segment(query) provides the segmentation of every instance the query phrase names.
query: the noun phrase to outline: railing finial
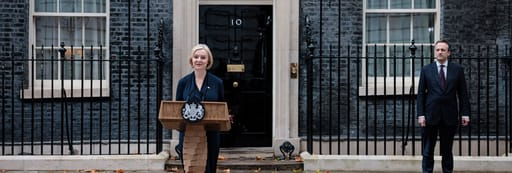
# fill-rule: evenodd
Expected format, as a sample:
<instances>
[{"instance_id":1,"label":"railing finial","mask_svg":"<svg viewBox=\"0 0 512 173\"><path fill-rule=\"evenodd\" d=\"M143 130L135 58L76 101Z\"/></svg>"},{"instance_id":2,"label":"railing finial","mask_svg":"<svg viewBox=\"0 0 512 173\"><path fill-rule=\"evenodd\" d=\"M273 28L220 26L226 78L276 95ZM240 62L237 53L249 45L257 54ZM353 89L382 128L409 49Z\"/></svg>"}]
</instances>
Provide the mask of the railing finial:
<instances>
[{"instance_id":1,"label":"railing finial","mask_svg":"<svg viewBox=\"0 0 512 173\"><path fill-rule=\"evenodd\" d=\"M411 43L411 47L410 45L409 49L411 53L411 56L414 57L416 53L417 47L416 48L414 39L412 39Z\"/></svg>"},{"instance_id":2,"label":"railing finial","mask_svg":"<svg viewBox=\"0 0 512 173\"><path fill-rule=\"evenodd\" d=\"M61 42L60 47L58 50L62 59L66 58L65 57L65 52L67 51L66 48L63 47L65 46L64 42Z\"/></svg>"},{"instance_id":3,"label":"railing finial","mask_svg":"<svg viewBox=\"0 0 512 173\"><path fill-rule=\"evenodd\" d=\"M312 34L311 23L309 16L306 16L305 19L305 37L307 52L306 56L309 58L313 56L313 54L315 47L314 43L315 43L312 38Z\"/></svg>"},{"instance_id":4,"label":"railing finial","mask_svg":"<svg viewBox=\"0 0 512 173\"><path fill-rule=\"evenodd\" d=\"M164 23L162 18L161 17L158 29L159 32L158 37L158 41L156 46L154 50L154 52L158 59L161 59L162 57L163 41L163 29Z\"/></svg>"}]
</instances>

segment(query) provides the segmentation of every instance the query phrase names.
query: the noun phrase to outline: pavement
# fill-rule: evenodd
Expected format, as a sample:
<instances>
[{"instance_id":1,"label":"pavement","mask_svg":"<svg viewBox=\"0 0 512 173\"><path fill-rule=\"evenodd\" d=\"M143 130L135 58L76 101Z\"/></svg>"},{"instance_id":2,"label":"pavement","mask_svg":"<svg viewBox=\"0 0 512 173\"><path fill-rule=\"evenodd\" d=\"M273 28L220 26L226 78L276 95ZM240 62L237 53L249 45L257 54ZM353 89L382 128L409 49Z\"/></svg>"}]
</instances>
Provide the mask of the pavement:
<instances>
[{"instance_id":1,"label":"pavement","mask_svg":"<svg viewBox=\"0 0 512 173\"><path fill-rule=\"evenodd\" d=\"M349 156L309 155L302 153L301 157L287 160L273 154L272 148L222 148L220 154L218 165L217 173L324 173L400 173L419 172L421 165L420 157L408 156L409 157L401 156L397 157L391 156ZM29 169L22 171L18 169L5 170L8 164L15 164L20 162L0 162L0 173L164 173L181 172L181 160L176 160L176 156L171 156L163 154L150 156L155 162L148 162L146 156L131 156L121 168L127 168L131 165L147 165L154 164L158 166L158 169L138 169L138 171L118 169L112 159L120 156L104 156L109 158L94 161L87 157L81 162L67 162L70 160L56 160L55 162L61 165L67 165L69 170L35 169ZM512 172L512 157L456 157L456 169L455 173ZM45 160L29 159L22 162L35 168L49 167L52 162ZM97 162L101 162L105 166L96 168L99 170L89 169L83 169L92 167ZM377 171L368 168L379 168L386 171ZM436 158L436 165L440 165L440 158ZM81 165L83 168L75 170L71 169ZM317 167L328 170L317 170ZM34 167L38 165L38 162L40 167ZM161 164L165 164L164 168Z\"/></svg>"}]
</instances>

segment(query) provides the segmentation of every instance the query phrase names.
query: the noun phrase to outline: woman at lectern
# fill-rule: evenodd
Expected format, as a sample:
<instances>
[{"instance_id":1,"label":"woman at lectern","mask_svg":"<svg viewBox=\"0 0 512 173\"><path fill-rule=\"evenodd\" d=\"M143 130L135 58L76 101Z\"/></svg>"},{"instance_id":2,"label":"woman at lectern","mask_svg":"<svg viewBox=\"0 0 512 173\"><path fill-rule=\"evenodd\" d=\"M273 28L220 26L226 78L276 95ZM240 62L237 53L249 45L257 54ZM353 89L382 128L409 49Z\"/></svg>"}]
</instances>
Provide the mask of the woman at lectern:
<instances>
[{"instance_id":1,"label":"woman at lectern","mask_svg":"<svg viewBox=\"0 0 512 173\"><path fill-rule=\"evenodd\" d=\"M195 102L208 101L217 101L221 102L224 101L224 90L223 81L218 77L207 71L212 67L213 61L213 56L207 45L203 44L198 44L192 48L191 54L189 58L189 63L193 69L193 71L180 79L177 86L176 97L176 101L191 101ZM206 131L207 141L207 150L206 173L215 173L216 171L217 161L219 153L220 137L219 131ZM179 138L179 145L183 146L184 130L181 130Z\"/></svg>"}]
</instances>

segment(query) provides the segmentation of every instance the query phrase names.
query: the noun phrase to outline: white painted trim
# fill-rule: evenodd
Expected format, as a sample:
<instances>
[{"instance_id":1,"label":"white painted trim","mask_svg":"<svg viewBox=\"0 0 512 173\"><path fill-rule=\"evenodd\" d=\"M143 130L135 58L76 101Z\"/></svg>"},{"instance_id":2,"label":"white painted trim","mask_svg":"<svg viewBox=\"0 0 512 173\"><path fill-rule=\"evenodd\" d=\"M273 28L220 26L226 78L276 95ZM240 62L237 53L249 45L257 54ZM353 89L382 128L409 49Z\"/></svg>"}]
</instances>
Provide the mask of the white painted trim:
<instances>
[{"instance_id":1,"label":"white painted trim","mask_svg":"<svg viewBox=\"0 0 512 173\"><path fill-rule=\"evenodd\" d=\"M435 9L366 9L366 13L435 13L438 11Z\"/></svg>"},{"instance_id":2,"label":"white painted trim","mask_svg":"<svg viewBox=\"0 0 512 173\"><path fill-rule=\"evenodd\" d=\"M66 88L65 91L65 96L62 88L52 88L54 89L43 88L25 89L21 91L20 92L21 99L38 99L45 98L43 99L56 98L93 98L106 97L110 97L110 89L108 88L102 87L104 88L75 88L71 90L71 89Z\"/></svg>"},{"instance_id":3,"label":"white painted trim","mask_svg":"<svg viewBox=\"0 0 512 173\"><path fill-rule=\"evenodd\" d=\"M436 10L436 14L435 24L435 29L434 40L440 40L441 32L441 20L440 20L443 15L441 12L442 6L441 0L436 0L436 4L438 4Z\"/></svg>"},{"instance_id":4,"label":"white painted trim","mask_svg":"<svg viewBox=\"0 0 512 173\"><path fill-rule=\"evenodd\" d=\"M359 84L361 85L358 87L359 91L359 96L381 96L388 95L386 96L399 95L406 95L410 94L410 90L412 85L412 81L410 77L402 78L398 76L395 80L393 77L389 77L384 81L384 77L378 77L376 78L372 77L363 79L363 82L369 81L367 86L366 83ZM414 86L415 86L413 94L416 94L418 90L419 77L415 77ZM396 81L396 86L395 84Z\"/></svg>"},{"instance_id":5,"label":"white painted trim","mask_svg":"<svg viewBox=\"0 0 512 173\"><path fill-rule=\"evenodd\" d=\"M72 92L74 97L82 95L85 97L110 97L109 88L109 77L110 69L104 69L103 72L105 73L106 79L100 80L73 80L75 81L67 80L62 81L60 80L36 80L33 76L32 67L33 63L28 62L28 78L29 80L28 89L24 89L20 91L20 98L23 99L46 98L60 98L64 97L61 93L63 87L67 92L67 97L70 97ZM110 42L110 0L106 0L105 9L105 13L86 13L82 12L78 13L41 12L35 12L35 4L34 0L30 0L29 8L29 45L27 45L29 58L33 58L32 45L36 44L34 17L37 16L43 16L90 17L105 17L105 45L102 45L102 50L104 51L105 55L104 59L110 59L110 52L109 48ZM75 46L74 49L79 49L90 50L91 47L83 47ZM108 67L110 62L105 62L103 66ZM66 49L71 50L70 45L66 45ZM55 45L54 49L58 49L60 45ZM92 48L94 50L98 50L100 46ZM81 32L83 38L86 32ZM85 27L83 24L82 29ZM59 8L57 3L57 9ZM83 4L81 8L84 8ZM38 49L35 46L34 49Z\"/></svg>"},{"instance_id":6,"label":"white painted trim","mask_svg":"<svg viewBox=\"0 0 512 173\"><path fill-rule=\"evenodd\" d=\"M387 77L386 86L384 88L384 82L380 82L374 83L374 77L369 77L368 86L366 86L366 66L364 66L366 61L365 57L366 47L366 41L367 37L366 32L367 27L366 24L366 15L372 13L389 13L387 14L396 13L435 13L434 26L434 41L439 40L440 34L440 28L441 8L441 4L440 0L436 0L436 5L435 9L389 9L389 2L388 5L388 9L366 9L367 0L363 0L363 19L362 26L363 24L362 41L362 56L361 62L363 65L361 69L362 79L363 79L359 86L359 96L363 96L384 95L384 90L386 90L386 95L390 95L389 90L395 87L392 81L392 77ZM409 93L409 89L412 85L412 81L411 76L408 76L409 79L405 79L405 86L401 83L401 79L396 79L400 82L395 86L399 88L405 87L407 90L405 93L400 90L400 92L397 91L396 95L404 95ZM372 44L370 45L377 45L388 46L393 44L399 46L408 44L393 43L389 43L389 18L386 22L387 27L386 34L386 43ZM415 83L415 91L417 91L417 86L419 77L414 77ZM382 81L385 79L382 77L377 77L377 81ZM417 47L429 44L416 44ZM411 22L411 29L414 22ZM409 66L410 70L413 70L411 66ZM366 88L368 88L368 93L366 93ZM385 53L389 54L390 50ZM375 93L375 87L377 91Z\"/></svg>"},{"instance_id":7,"label":"white painted trim","mask_svg":"<svg viewBox=\"0 0 512 173\"><path fill-rule=\"evenodd\" d=\"M107 17L109 12L103 13L63 13L45 12L35 12L34 11L33 16L57 16L74 17Z\"/></svg>"},{"instance_id":8,"label":"white painted trim","mask_svg":"<svg viewBox=\"0 0 512 173\"><path fill-rule=\"evenodd\" d=\"M298 97L299 93L298 88L298 79L290 79L290 63L298 63L299 59L299 25L300 21L299 14L300 2L293 0L290 1L274 0L274 17L273 24L274 28L273 55L273 117L272 121L273 125L273 146L275 154L279 153L279 147L284 140L292 143L296 149L293 153L297 153L300 147L298 135Z\"/></svg>"},{"instance_id":9,"label":"white painted trim","mask_svg":"<svg viewBox=\"0 0 512 173\"><path fill-rule=\"evenodd\" d=\"M173 31L173 46L172 50L173 54L172 58L173 66L173 83L172 92L175 93L179 79L188 73L192 72L192 69L188 63L188 56L190 56L190 51L194 45L198 43L198 35L199 31L198 26L198 0L189 0L183 1L173 1Z\"/></svg>"}]
</instances>

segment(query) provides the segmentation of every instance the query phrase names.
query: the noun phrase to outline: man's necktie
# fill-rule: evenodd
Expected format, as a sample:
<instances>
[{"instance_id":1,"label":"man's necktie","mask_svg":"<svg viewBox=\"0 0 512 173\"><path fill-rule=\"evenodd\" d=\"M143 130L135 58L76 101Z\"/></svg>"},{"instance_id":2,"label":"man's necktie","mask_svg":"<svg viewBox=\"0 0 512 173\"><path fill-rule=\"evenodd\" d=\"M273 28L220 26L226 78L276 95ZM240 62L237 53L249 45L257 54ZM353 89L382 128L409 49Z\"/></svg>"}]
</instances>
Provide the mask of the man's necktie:
<instances>
[{"instance_id":1,"label":"man's necktie","mask_svg":"<svg viewBox=\"0 0 512 173\"><path fill-rule=\"evenodd\" d=\"M440 65L440 71L439 75L440 75L441 86L443 90L444 90L446 86L446 82L444 69L445 65Z\"/></svg>"}]
</instances>

